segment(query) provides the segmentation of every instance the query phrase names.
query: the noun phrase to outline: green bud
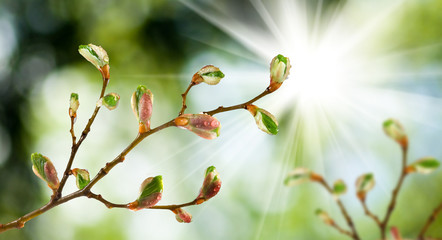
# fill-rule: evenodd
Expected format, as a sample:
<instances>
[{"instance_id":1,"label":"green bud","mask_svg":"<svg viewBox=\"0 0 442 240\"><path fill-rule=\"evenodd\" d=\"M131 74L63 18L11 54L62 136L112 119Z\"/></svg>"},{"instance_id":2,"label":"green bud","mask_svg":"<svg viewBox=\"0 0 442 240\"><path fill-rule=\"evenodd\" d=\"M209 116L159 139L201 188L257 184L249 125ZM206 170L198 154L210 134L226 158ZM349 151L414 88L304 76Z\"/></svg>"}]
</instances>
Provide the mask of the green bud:
<instances>
[{"instance_id":1,"label":"green bud","mask_svg":"<svg viewBox=\"0 0 442 240\"><path fill-rule=\"evenodd\" d=\"M275 117L270 113L269 112L254 105L247 105L247 109L254 117L257 125L259 129L269 134L277 135L278 131L278 123Z\"/></svg>"},{"instance_id":2,"label":"green bud","mask_svg":"<svg viewBox=\"0 0 442 240\"><path fill-rule=\"evenodd\" d=\"M116 93L110 93L106 95L97 102L97 106L101 106L103 105L110 110L117 108L120 98L120 96Z\"/></svg>"},{"instance_id":3,"label":"green bud","mask_svg":"<svg viewBox=\"0 0 442 240\"><path fill-rule=\"evenodd\" d=\"M51 161L47 157L42 155L42 154L37 153L33 153L31 156L31 160L33 165L32 168L34 173L40 178L45 181L51 189L56 190L59 186L59 181L57 175L57 173L55 168Z\"/></svg>"},{"instance_id":4,"label":"green bud","mask_svg":"<svg viewBox=\"0 0 442 240\"><path fill-rule=\"evenodd\" d=\"M284 181L284 184L288 186L294 186L308 181L311 180L312 172L312 171L306 168L298 167L300 168L296 168L288 174Z\"/></svg>"},{"instance_id":5,"label":"green bud","mask_svg":"<svg viewBox=\"0 0 442 240\"><path fill-rule=\"evenodd\" d=\"M402 148L407 148L408 146L408 139L406 134L401 124L397 120L393 119L387 119L383 124L383 128L386 135L394 140L400 144Z\"/></svg>"},{"instance_id":6,"label":"green bud","mask_svg":"<svg viewBox=\"0 0 442 240\"><path fill-rule=\"evenodd\" d=\"M225 76L220 70L220 69L212 65L207 65L202 68L196 73L194 75L192 79L193 84L198 84L202 82L204 82L207 84L211 85L215 85L219 83L221 79Z\"/></svg>"},{"instance_id":7,"label":"green bud","mask_svg":"<svg viewBox=\"0 0 442 240\"><path fill-rule=\"evenodd\" d=\"M440 164L439 161L432 157L424 157L411 164L406 168L406 172L409 173L417 172L418 173L424 174L428 174L432 172L438 168Z\"/></svg>"},{"instance_id":8,"label":"green bud","mask_svg":"<svg viewBox=\"0 0 442 240\"><path fill-rule=\"evenodd\" d=\"M149 208L157 204L161 199L162 198L163 186L162 176L160 175L155 177L150 177L144 180L140 188L140 195L138 199L128 205L128 208L132 210L138 210L146 208Z\"/></svg>"},{"instance_id":9,"label":"green bud","mask_svg":"<svg viewBox=\"0 0 442 240\"><path fill-rule=\"evenodd\" d=\"M221 124L217 119L212 116L205 114L183 114L174 120L176 126L180 128L186 129L194 133L203 138L208 139L213 139L219 136L220 132Z\"/></svg>"},{"instance_id":10,"label":"green bud","mask_svg":"<svg viewBox=\"0 0 442 240\"><path fill-rule=\"evenodd\" d=\"M90 182L90 177L89 173L86 169L82 169L76 168L74 169L72 169L72 173L76 178L76 184L77 186L80 190L87 186Z\"/></svg>"},{"instance_id":11,"label":"green bud","mask_svg":"<svg viewBox=\"0 0 442 240\"><path fill-rule=\"evenodd\" d=\"M369 191L374 187L375 183L374 177L372 173L366 173L368 174L364 174L357 178L356 183L356 189L358 198L362 201L365 201L365 197L367 192Z\"/></svg>"},{"instance_id":12,"label":"green bud","mask_svg":"<svg viewBox=\"0 0 442 240\"><path fill-rule=\"evenodd\" d=\"M284 55L278 54L277 56L273 58L270 64L270 80L269 91L272 92L278 89L287 78L289 74L290 70L291 67L289 58L282 56Z\"/></svg>"},{"instance_id":13,"label":"green bud","mask_svg":"<svg viewBox=\"0 0 442 240\"><path fill-rule=\"evenodd\" d=\"M347 189L345 182L341 179L340 179L336 181L335 182L333 186L333 194L334 196L338 196L346 193Z\"/></svg>"},{"instance_id":14,"label":"green bud","mask_svg":"<svg viewBox=\"0 0 442 240\"><path fill-rule=\"evenodd\" d=\"M153 100L154 100L152 92L143 85L139 85L133 94L131 99L131 103L132 109L136 117L139 122L139 132L142 133L147 132L150 128L150 120L152 115L153 107Z\"/></svg>"},{"instance_id":15,"label":"green bud","mask_svg":"<svg viewBox=\"0 0 442 240\"><path fill-rule=\"evenodd\" d=\"M70 100L69 114L71 118L76 118L77 114L76 113L79 107L79 97L77 93L71 93Z\"/></svg>"},{"instance_id":16,"label":"green bud","mask_svg":"<svg viewBox=\"0 0 442 240\"><path fill-rule=\"evenodd\" d=\"M86 45L80 45L78 50L81 55L87 60L95 66L102 74L104 79L109 79L109 58L106 51L100 46L97 46L93 44L90 44Z\"/></svg>"}]
</instances>

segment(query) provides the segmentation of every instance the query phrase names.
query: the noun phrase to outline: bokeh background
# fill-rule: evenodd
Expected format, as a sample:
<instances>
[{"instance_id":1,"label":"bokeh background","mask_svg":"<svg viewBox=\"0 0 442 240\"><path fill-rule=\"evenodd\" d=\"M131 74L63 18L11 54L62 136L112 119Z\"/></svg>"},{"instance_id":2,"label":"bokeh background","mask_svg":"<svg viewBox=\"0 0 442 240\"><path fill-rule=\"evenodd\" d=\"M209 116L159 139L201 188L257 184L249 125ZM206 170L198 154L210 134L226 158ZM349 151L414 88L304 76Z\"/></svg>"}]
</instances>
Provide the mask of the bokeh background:
<instances>
[{"instance_id":1,"label":"bokeh background","mask_svg":"<svg viewBox=\"0 0 442 240\"><path fill-rule=\"evenodd\" d=\"M394 117L402 122L410 138L409 162L428 155L442 160L442 2L438 0L391 0L387 1L337 0L249 0L154 0L112 1L0 0L0 190L0 222L6 223L48 202L50 192L44 183L32 174L30 153L39 152L49 157L61 175L70 152L68 102L71 91L80 94L80 106L76 127L77 136L92 112L101 87L100 74L77 53L78 45L92 43L103 46L110 56L111 76L108 92L118 92L121 97L120 105L115 111L101 110L87 139L79 151L74 167L87 168L93 176L108 161L114 158L136 136L137 124L130 108L130 96L139 84L147 85L155 95L152 125L156 126L175 117L180 108L181 95L195 71L207 64L218 65L227 77L217 86L201 85L192 89L188 98L188 112L199 112L243 102L259 94L268 84L268 64L274 55L281 53L291 58L293 67L290 77L278 91L256 103L276 115L280 123L280 134L271 137L257 129L251 116L245 111L235 111L217 115L223 126L220 138L208 141L180 129L167 129L148 138L128 155L125 162L117 167L93 189L115 203L128 203L137 197L139 185L147 176L163 175L165 187L162 205L191 201L198 192L206 167L216 165L224 184L219 195L203 205L188 208L195 218L191 224L179 224L168 211L130 211L119 209L109 210L96 201L81 198L62 205L27 223L25 228L0 234L0 239L304 239L347 239L313 216L317 207L326 210L344 228L345 223L333 200L320 186L309 183L293 188L283 186L283 178L294 167L308 167L323 175L331 183L341 177L350 189L342 198L364 239L379 239L377 228L364 213L354 194L354 181L361 173L374 172L377 186L368 196L368 204L375 214L383 216L399 174L400 148L383 134L381 126L385 118ZM404 237L415 238L432 210L442 199L442 173L440 169L430 175L410 175L405 182L389 226L397 226ZM427 230L430 236L442 238L442 216ZM69 179L65 193L75 190L75 182Z\"/></svg>"}]
</instances>

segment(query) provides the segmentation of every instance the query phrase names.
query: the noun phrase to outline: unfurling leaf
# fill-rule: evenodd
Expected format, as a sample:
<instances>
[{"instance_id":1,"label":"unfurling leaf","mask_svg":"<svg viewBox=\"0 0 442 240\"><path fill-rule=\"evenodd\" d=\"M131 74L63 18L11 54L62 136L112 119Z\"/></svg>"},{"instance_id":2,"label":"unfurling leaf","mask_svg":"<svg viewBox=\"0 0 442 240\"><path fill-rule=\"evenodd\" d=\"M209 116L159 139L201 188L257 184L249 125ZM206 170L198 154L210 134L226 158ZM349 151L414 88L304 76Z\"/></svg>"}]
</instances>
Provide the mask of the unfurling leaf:
<instances>
[{"instance_id":1,"label":"unfurling leaf","mask_svg":"<svg viewBox=\"0 0 442 240\"><path fill-rule=\"evenodd\" d=\"M195 85L204 82L207 84L211 85L215 85L219 83L221 79L225 76L220 70L220 69L212 65L206 65L193 75L192 81Z\"/></svg>"},{"instance_id":2,"label":"unfurling leaf","mask_svg":"<svg viewBox=\"0 0 442 240\"><path fill-rule=\"evenodd\" d=\"M424 157L411 164L406 168L406 172L409 173L417 172L418 173L424 174L428 174L432 172L438 168L440 164L439 161L432 157Z\"/></svg>"},{"instance_id":3,"label":"unfurling leaf","mask_svg":"<svg viewBox=\"0 0 442 240\"><path fill-rule=\"evenodd\" d=\"M384 131L388 137L392 138L395 141L399 143L402 148L407 148L408 146L408 139L406 134L401 124L397 120L393 119L386 119L388 120L384 121L383 126Z\"/></svg>"},{"instance_id":4,"label":"unfurling leaf","mask_svg":"<svg viewBox=\"0 0 442 240\"><path fill-rule=\"evenodd\" d=\"M375 183L374 177L372 173L366 173L368 174L364 174L357 178L356 183L356 189L358 198L362 201L365 201L365 197L368 191L369 191L374 187Z\"/></svg>"},{"instance_id":5,"label":"unfurling leaf","mask_svg":"<svg viewBox=\"0 0 442 240\"><path fill-rule=\"evenodd\" d=\"M251 113L254 118L259 129L269 134L277 135L278 131L278 123L275 117L270 113L269 112L254 105L247 105L247 110Z\"/></svg>"},{"instance_id":6,"label":"unfurling leaf","mask_svg":"<svg viewBox=\"0 0 442 240\"><path fill-rule=\"evenodd\" d=\"M128 208L132 210L138 210L146 208L149 208L157 204L161 199L162 198L163 186L162 176L160 175L155 177L150 177L144 180L140 188L140 194L139 198L135 201L131 203L128 204Z\"/></svg>"},{"instance_id":7,"label":"unfurling leaf","mask_svg":"<svg viewBox=\"0 0 442 240\"><path fill-rule=\"evenodd\" d=\"M278 89L287 78L289 74L290 70L291 67L289 58L282 56L284 55L278 54L277 56L273 58L270 64L270 80L269 91L272 92Z\"/></svg>"},{"instance_id":8,"label":"unfurling leaf","mask_svg":"<svg viewBox=\"0 0 442 240\"><path fill-rule=\"evenodd\" d=\"M183 114L174 120L176 126L180 128L186 129L194 133L203 138L208 139L213 139L219 136L220 132L221 125L219 121L215 118L209 115L205 114Z\"/></svg>"},{"instance_id":9,"label":"unfurling leaf","mask_svg":"<svg viewBox=\"0 0 442 240\"><path fill-rule=\"evenodd\" d=\"M143 85L139 85L133 94L131 99L131 103L132 109L136 117L139 122L139 132L142 133L147 132L150 128L150 120L152 115L153 107L153 100L154 100L152 92Z\"/></svg>"},{"instance_id":10,"label":"unfurling leaf","mask_svg":"<svg viewBox=\"0 0 442 240\"><path fill-rule=\"evenodd\" d=\"M120 98L120 96L116 93L110 93L106 95L97 102L97 106L99 106L103 105L110 110L115 110L113 109L117 108Z\"/></svg>"},{"instance_id":11,"label":"unfurling leaf","mask_svg":"<svg viewBox=\"0 0 442 240\"><path fill-rule=\"evenodd\" d=\"M220 179L219 174L214 166L212 166L206 169L205 178L204 180L198 196L196 199L197 199L197 204L199 204L203 202L208 200L216 195L219 191L222 183Z\"/></svg>"},{"instance_id":12,"label":"unfurling leaf","mask_svg":"<svg viewBox=\"0 0 442 240\"><path fill-rule=\"evenodd\" d=\"M33 165L32 168L34 173L40 178L45 181L51 189L56 190L59 186L59 181L55 167L49 159L41 154L37 153L33 153L31 156L31 160Z\"/></svg>"},{"instance_id":13,"label":"unfurling leaf","mask_svg":"<svg viewBox=\"0 0 442 240\"><path fill-rule=\"evenodd\" d=\"M287 176L284 181L284 184L288 186L293 186L298 185L307 181L311 180L312 172L312 171L306 168L298 167L300 168L296 168L290 172Z\"/></svg>"},{"instance_id":14,"label":"unfurling leaf","mask_svg":"<svg viewBox=\"0 0 442 240\"><path fill-rule=\"evenodd\" d=\"M192 215L186 211L181 208L178 208L172 211L176 214L176 220L181 223L190 223L192 219Z\"/></svg>"},{"instance_id":15,"label":"unfurling leaf","mask_svg":"<svg viewBox=\"0 0 442 240\"><path fill-rule=\"evenodd\" d=\"M76 178L76 184L77 186L80 190L87 186L90 182L90 177L89 173L86 169L82 169L76 168L74 169L72 169L72 173Z\"/></svg>"},{"instance_id":16,"label":"unfurling leaf","mask_svg":"<svg viewBox=\"0 0 442 240\"><path fill-rule=\"evenodd\" d=\"M90 44L86 45L80 45L78 50L81 55L87 60L91 63L101 72L104 79L109 79L110 75L109 74L109 58L106 51L100 46L97 46L93 44Z\"/></svg>"},{"instance_id":17,"label":"unfurling leaf","mask_svg":"<svg viewBox=\"0 0 442 240\"><path fill-rule=\"evenodd\" d=\"M79 97L77 93L71 93L70 100L69 113L70 117L75 119L77 115L76 113L79 107Z\"/></svg>"}]
</instances>

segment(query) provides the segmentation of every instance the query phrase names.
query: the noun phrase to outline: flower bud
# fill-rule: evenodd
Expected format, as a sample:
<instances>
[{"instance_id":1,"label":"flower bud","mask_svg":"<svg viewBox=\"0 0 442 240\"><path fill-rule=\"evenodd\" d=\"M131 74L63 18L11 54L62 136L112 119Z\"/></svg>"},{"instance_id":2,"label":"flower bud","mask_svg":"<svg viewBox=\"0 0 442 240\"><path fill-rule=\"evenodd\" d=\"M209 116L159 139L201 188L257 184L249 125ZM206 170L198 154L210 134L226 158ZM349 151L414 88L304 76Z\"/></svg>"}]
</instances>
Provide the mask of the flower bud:
<instances>
[{"instance_id":1,"label":"flower bud","mask_svg":"<svg viewBox=\"0 0 442 240\"><path fill-rule=\"evenodd\" d=\"M160 201L162 197L163 185L162 176L160 175L155 177L150 177L144 180L140 188L140 194L139 198L135 201L131 203L128 204L128 208L132 210L139 210L145 208L149 208L155 205Z\"/></svg>"},{"instance_id":2,"label":"flower bud","mask_svg":"<svg viewBox=\"0 0 442 240\"><path fill-rule=\"evenodd\" d=\"M213 139L219 136L221 124L217 119L209 115L205 114L183 114L174 120L176 126L180 128L186 129L194 133L203 138L208 139Z\"/></svg>"},{"instance_id":3,"label":"flower bud","mask_svg":"<svg viewBox=\"0 0 442 240\"><path fill-rule=\"evenodd\" d=\"M375 183L374 177L372 173L366 173L368 174L364 174L357 178L356 183L356 189L358 198L362 201L365 201L366 193L372 189L374 187Z\"/></svg>"},{"instance_id":4,"label":"flower bud","mask_svg":"<svg viewBox=\"0 0 442 240\"><path fill-rule=\"evenodd\" d=\"M70 117L75 119L77 115L76 113L79 107L79 97L77 93L71 93L70 100L69 115Z\"/></svg>"},{"instance_id":5,"label":"flower bud","mask_svg":"<svg viewBox=\"0 0 442 240\"><path fill-rule=\"evenodd\" d=\"M99 100L98 101L96 105L98 106L102 106L103 105L110 110L117 108L120 98L120 96L116 93L109 93Z\"/></svg>"},{"instance_id":6,"label":"flower bud","mask_svg":"<svg viewBox=\"0 0 442 240\"><path fill-rule=\"evenodd\" d=\"M384 120L383 127L384 131L388 137L392 138L394 140L399 143L402 148L406 149L408 146L408 139L406 134L401 124L397 120L393 119L389 119L385 121Z\"/></svg>"},{"instance_id":7,"label":"flower bud","mask_svg":"<svg viewBox=\"0 0 442 240\"><path fill-rule=\"evenodd\" d=\"M396 227L394 226L390 228L390 232L393 238L393 240L402 240L402 238L400 234L399 229Z\"/></svg>"},{"instance_id":8,"label":"flower bud","mask_svg":"<svg viewBox=\"0 0 442 240\"><path fill-rule=\"evenodd\" d=\"M81 55L87 60L90 62L101 72L104 79L108 79L110 78L109 69L109 58L106 51L100 46L98 46L91 44L87 44L89 45L80 45L78 50Z\"/></svg>"},{"instance_id":9,"label":"flower bud","mask_svg":"<svg viewBox=\"0 0 442 240\"><path fill-rule=\"evenodd\" d=\"M32 167L33 171L38 177L47 182L48 185L51 189L56 190L59 186L59 181L58 179L56 170L54 166L51 161L47 157L42 155L42 154L37 153L33 153L31 156L31 160L33 165Z\"/></svg>"},{"instance_id":10,"label":"flower bud","mask_svg":"<svg viewBox=\"0 0 442 240\"><path fill-rule=\"evenodd\" d=\"M428 174L432 172L438 168L440 164L435 158L431 157L425 157L418 160L407 167L405 171L407 172L405 173L411 173L415 172L423 174Z\"/></svg>"},{"instance_id":11,"label":"flower bud","mask_svg":"<svg viewBox=\"0 0 442 240\"><path fill-rule=\"evenodd\" d=\"M334 196L338 197L338 196L346 193L347 189L345 182L341 179L340 179L336 181L335 182L333 186L332 191L332 192Z\"/></svg>"},{"instance_id":12,"label":"flower bud","mask_svg":"<svg viewBox=\"0 0 442 240\"><path fill-rule=\"evenodd\" d=\"M212 65L206 65L193 75L192 81L195 85L204 82L207 84L211 85L215 85L219 83L221 79L225 76L220 70L220 69Z\"/></svg>"},{"instance_id":13,"label":"flower bud","mask_svg":"<svg viewBox=\"0 0 442 240\"><path fill-rule=\"evenodd\" d=\"M300 168L296 168L290 172L287 176L284 181L284 184L288 186L293 186L298 185L307 181L312 180L311 178L312 174L312 171L306 168L298 167Z\"/></svg>"},{"instance_id":14,"label":"flower bud","mask_svg":"<svg viewBox=\"0 0 442 240\"><path fill-rule=\"evenodd\" d=\"M176 220L181 223L190 223L192 219L192 215L186 211L181 208L178 208L173 210L173 211L176 215Z\"/></svg>"},{"instance_id":15,"label":"flower bud","mask_svg":"<svg viewBox=\"0 0 442 240\"><path fill-rule=\"evenodd\" d=\"M85 169L84 169L74 168L76 169L72 169L72 173L76 178L76 183L77 187L81 190L82 189L88 185L90 181L90 177L89 172Z\"/></svg>"},{"instance_id":16,"label":"flower bud","mask_svg":"<svg viewBox=\"0 0 442 240\"><path fill-rule=\"evenodd\" d=\"M326 212L321 209L317 209L315 212L315 213L325 224L330 225L334 225L334 223L333 219L329 216L327 212Z\"/></svg>"},{"instance_id":17,"label":"flower bud","mask_svg":"<svg viewBox=\"0 0 442 240\"><path fill-rule=\"evenodd\" d=\"M142 133L146 132L150 130L150 120L152 115L153 105L153 96L152 92L143 85L137 86L137 90L132 94L131 103L132 109L139 122L139 132Z\"/></svg>"},{"instance_id":18,"label":"flower bud","mask_svg":"<svg viewBox=\"0 0 442 240\"><path fill-rule=\"evenodd\" d=\"M277 55L277 56L273 58L270 64L270 80L269 91L272 92L278 89L287 78L291 67L289 59L280 54Z\"/></svg>"},{"instance_id":19,"label":"flower bud","mask_svg":"<svg viewBox=\"0 0 442 240\"><path fill-rule=\"evenodd\" d=\"M199 194L197 198L199 200L201 199L202 201L198 201L198 204L208 200L216 195L219 191L221 187L222 182L221 181L219 175L214 166L212 166L206 169L205 178Z\"/></svg>"},{"instance_id":20,"label":"flower bud","mask_svg":"<svg viewBox=\"0 0 442 240\"><path fill-rule=\"evenodd\" d=\"M269 112L254 105L247 105L247 109L254 117L257 125L259 129L269 134L277 135L278 131L278 123L275 117L270 113Z\"/></svg>"}]
</instances>

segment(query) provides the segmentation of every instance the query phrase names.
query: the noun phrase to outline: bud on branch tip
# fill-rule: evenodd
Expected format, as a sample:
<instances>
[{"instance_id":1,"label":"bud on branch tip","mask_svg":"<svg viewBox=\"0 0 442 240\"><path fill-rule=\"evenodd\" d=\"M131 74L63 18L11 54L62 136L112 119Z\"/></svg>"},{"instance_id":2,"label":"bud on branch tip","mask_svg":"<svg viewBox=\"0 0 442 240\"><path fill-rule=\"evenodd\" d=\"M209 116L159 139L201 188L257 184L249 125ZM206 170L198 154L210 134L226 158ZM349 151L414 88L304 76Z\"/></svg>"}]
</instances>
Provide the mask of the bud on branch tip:
<instances>
[{"instance_id":1,"label":"bud on branch tip","mask_svg":"<svg viewBox=\"0 0 442 240\"><path fill-rule=\"evenodd\" d=\"M192 81L195 85L204 82L207 84L211 85L215 85L219 83L221 79L225 76L220 70L220 69L212 65L207 65L202 68L196 73L194 75L192 79Z\"/></svg>"},{"instance_id":2,"label":"bud on branch tip","mask_svg":"<svg viewBox=\"0 0 442 240\"><path fill-rule=\"evenodd\" d=\"M146 132L150 130L150 120L152 115L153 107L153 102L154 98L152 93L145 85L140 85L133 94L131 99L131 103L132 109L136 117L139 122L139 132L142 133Z\"/></svg>"},{"instance_id":3,"label":"bud on branch tip","mask_svg":"<svg viewBox=\"0 0 442 240\"><path fill-rule=\"evenodd\" d=\"M33 171L38 177L47 182L48 186L52 189L55 190L57 189L59 185L59 181L55 167L49 159L41 154L37 153L33 153L31 156L31 160L33 165L32 167Z\"/></svg>"},{"instance_id":4,"label":"bud on branch tip","mask_svg":"<svg viewBox=\"0 0 442 240\"><path fill-rule=\"evenodd\" d=\"M287 176L284 181L284 184L288 186L293 186L298 185L307 181L311 180L312 172L312 171L306 168L298 167L300 168L296 168L290 172Z\"/></svg>"},{"instance_id":5,"label":"bud on branch tip","mask_svg":"<svg viewBox=\"0 0 442 240\"><path fill-rule=\"evenodd\" d=\"M77 115L76 113L79 107L79 97L77 93L71 93L70 100L69 113L70 117L75 119Z\"/></svg>"},{"instance_id":6,"label":"bud on branch tip","mask_svg":"<svg viewBox=\"0 0 442 240\"><path fill-rule=\"evenodd\" d=\"M81 55L87 60L91 63L101 72L104 79L108 79L110 78L109 69L109 58L106 51L100 46L97 46L93 44L90 44L86 45L80 45L78 50Z\"/></svg>"},{"instance_id":7,"label":"bud on branch tip","mask_svg":"<svg viewBox=\"0 0 442 240\"><path fill-rule=\"evenodd\" d=\"M284 55L278 54L277 56L273 58L270 64L270 80L269 91L272 92L278 89L287 78L289 74L290 70L291 67L289 58L282 56Z\"/></svg>"},{"instance_id":8,"label":"bud on branch tip","mask_svg":"<svg viewBox=\"0 0 442 240\"><path fill-rule=\"evenodd\" d=\"M194 133L203 138L208 139L213 139L219 136L221 124L217 119L212 116L205 114L183 114L174 120L176 126L180 128L186 129Z\"/></svg>"},{"instance_id":9,"label":"bud on branch tip","mask_svg":"<svg viewBox=\"0 0 442 240\"><path fill-rule=\"evenodd\" d=\"M278 123L275 117L270 113L269 112L254 105L247 105L247 109L252 115L255 119L257 125L259 129L269 134L277 135L278 131Z\"/></svg>"},{"instance_id":10,"label":"bud on branch tip","mask_svg":"<svg viewBox=\"0 0 442 240\"><path fill-rule=\"evenodd\" d=\"M388 120L384 121L383 126L384 131L388 137L392 138L395 141L399 143L402 148L404 148L404 149L408 147L408 139L403 127L402 126L399 121L398 121L394 119L386 119Z\"/></svg>"},{"instance_id":11,"label":"bud on branch tip","mask_svg":"<svg viewBox=\"0 0 442 240\"><path fill-rule=\"evenodd\" d=\"M128 204L128 208L132 210L138 210L146 208L149 208L157 204L161 199L162 198L163 186L162 176L160 175L155 177L150 177L144 180L140 188L140 194L139 198L135 201L131 203Z\"/></svg>"},{"instance_id":12,"label":"bud on branch tip","mask_svg":"<svg viewBox=\"0 0 442 240\"><path fill-rule=\"evenodd\" d=\"M375 183L374 177L372 173L366 173L368 174L364 174L357 178L356 183L356 189L358 198L362 201L365 201L365 197L367 192L369 191L374 187Z\"/></svg>"},{"instance_id":13,"label":"bud on branch tip","mask_svg":"<svg viewBox=\"0 0 442 240\"><path fill-rule=\"evenodd\" d=\"M200 200L198 204L208 200L216 195L219 191L222 183L220 179L219 174L214 166L212 166L206 169L205 178L203 184L201 188L198 196L197 199Z\"/></svg>"}]
</instances>

